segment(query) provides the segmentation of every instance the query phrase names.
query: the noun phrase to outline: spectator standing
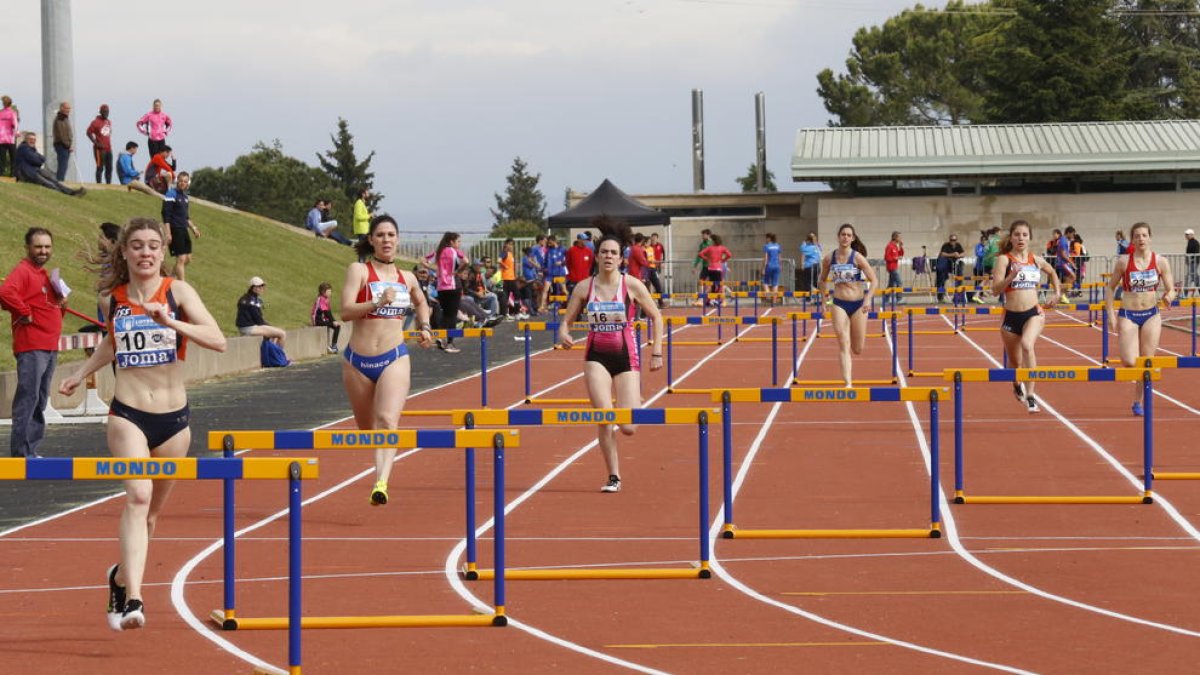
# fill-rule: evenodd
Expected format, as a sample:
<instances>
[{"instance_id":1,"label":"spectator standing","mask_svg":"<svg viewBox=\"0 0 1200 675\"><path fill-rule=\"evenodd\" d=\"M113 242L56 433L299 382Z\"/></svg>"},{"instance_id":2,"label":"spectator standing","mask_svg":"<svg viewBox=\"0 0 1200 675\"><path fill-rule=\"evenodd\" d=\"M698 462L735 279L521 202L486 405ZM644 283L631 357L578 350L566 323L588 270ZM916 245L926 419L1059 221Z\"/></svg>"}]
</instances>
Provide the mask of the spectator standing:
<instances>
[{"instance_id":1,"label":"spectator standing","mask_svg":"<svg viewBox=\"0 0 1200 675\"><path fill-rule=\"evenodd\" d=\"M16 133L20 125L19 115L8 95L0 96L0 147L0 176L8 175L15 177Z\"/></svg>"},{"instance_id":2,"label":"spectator standing","mask_svg":"<svg viewBox=\"0 0 1200 675\"><path fill-rule=\"evenodd\" d=\"M935 283L938 302L944 302L944 285L948 278L961 272L961 260L964 250L956 235L951 234L948 240L941 246L936 265L936 278Z\"/></svg>"},{"instance_id":3,"label":"spectator standing","mask_svg":"<svg viewBox=\"0 0 1200 675\"><path fill-rule=\"evenodd\" d=\"M1069 226L1064 230L1053 230L1056 237L1055 246L1055 270L1060 279L1060 287L1064 290L1060 300L1065 303L1069 301L1066 294L1067 290L1073 287L1076 277L1076 270L1071 258L1071 249L1075 231L1074 226Z\"/></svg>"},{"instance_id":4,"label":"spectator standing","mask_svg":"<svg viewBox=\"0 0 1200 675\"><path fill-rule=\"evenodd\" d=\"M171 117L162 111L162 103L160 99L154 99L152 106L152 110L141 117L136 124L137 131L148 137L148 146L150 155L155 156L161 153L166 146L166 138L173 128Z\"/></svg>"},{"instance_id":5,"label":"spectator standing","mask_svg":"<svg viewBox=\"0 0 1200 675\"><path fill-rule=\"evenodd\" d=\"M573 290L575 285L591 277L594 258L593 250L586 245L591 236L584 232L578 234L574 243L566 252L567 291L569 295Z\"/></svg>"},{"instance_id":6,"label":"spectator standing","mask_svg":"<svg viewBox=\"0 0 1200 675\"><path fill-rule=\"evenodd\" d=\"M237 302L237 312L235 322L240 334L244 336L258 336L277 342L281 348L286 349L286 332L282 329L271 325L266 322L263 313L264 304L262 294L265 289L265 281L260 277L254 276L250 278L248 290Z\"/></svg>"},{"instance_id":7,"label":"spectator standing","mask_svg":"<svg viewBox=\"0 0 1200 675\"><path fill-rule=\"evenodd\" d=\"M44 436L45 426L44 412L49 399L51 381L55 370L65 299L46 271L45 266L51 257L53 248L52 234L44 228L34 227L26 231L25 238L26 255L7 276L0 288L0 305L12 315L12 346L17 368L17 386L13 397L10 452L13 457L38 457L37 449Z\"/></svg>"},{"instance_id":8,"label":"spectator standing","mask_svg":"<svg viewBox=\"0 0 1200 675\"><path fill-rule=\"evenodd\" d=\"M540 310L538 303L541 298L544 256L539 257L537 251L542 247L535 245L524 249L521 266L520 298L524 301L526 311L530 314L537 315ZM538 239L544 240L544 236Z\"/></svg>"},{"instance_id":9,"label":"spectator standing","mask_svg":"<svg viewBox=\"0 0 1200 675\"><path fill-rule=\"evenodd\" d=\"M501 279L500 306L500 314L511 320L519 311L519 302L517 298L519 291L517 280L517 261L515 251L515 240L507 237L502 244L502 251L499 258L499 264Z\"/></svg>"},{"instance_id":10,"label":"spectator standing","mask_svg":"<svg viewBox=\"0 0 1200 675\"><path fill-rule=\"evenodd\" d=\"M93 155L96 163L95 180L97 184L104 182L108 184L112 184L113 162L112 147L111 143L112 125L109 119L109 107L106 103L99 107L98 115L90 124L86 130L86 135L93 145Z\"/></svg>"},{"instance_id":11,"label":"spectator standing","mask_svg":"<svg viewBox=\"0 0 1200 675\"><path fill-rule=\"evenodd\" d=\"M359 195L353 206L352 233L357 238L357 244L364 245L370 228L370 212L366 201L370 196L370 192L366 188L359 191Z\"/></svg>"},{"instance_id":12,"label":"spectator standing","mask_svg":"<svg viewBox=\"0 0 1200 675\"><path fill-rule=\"evenodd\" d=\"M72 109L70 103L63 101L60 105L52 126L53 144L56 156L56 170L55 177L60 183L66 179L71 154L75 151L73 126L70 116Z\"/></svg>"},{"instance_id":13,"label":"spectator standing","mask_svg":"<svg viewBox=\"0 0 1200 675\"><path fill-rule=\"evenodd\" d=\"M725 262L732 258L730 251L723 246L721 238L714 234L709 236L710 245L699 252L699 257L707 264L707 278L711 285L710 293L714 295L721 295ZM723 299L714 297L711 300L714 305L723 305Z\"/></svg>"},{"instance_id":14,"label":"spectator standing","mask_svg":"<svg viewBox=\"0 0 1200 675\"><path fill-rule=\"evenodd\" d=\"M461 237L457 232L445 232L434 252L426 258L426 265L434 270L437 294L442 310L442 324L436 327L450 331L456 327L459 306L463 292L458 283L456 271L461 263L465 262L465 257L459 249ZM437 347L449 353L458 353L462 351L453 345L453 338L447 337L444 343L440 337L435 342Z\"/></svg>"},{"instance_id":15,"label":"spectator standing","mask_svg":"<svg viewBox=\"0 0 1200 675\"><path fill-rule=\"evenodd\" d=\"M337 345L341 327L341 323L333 318L330 300L332 292L332 287L330 283L324 282L319 285L318 293L311 310L311 325L316 326L326 326L330 342L326 350L330 353L335 353L339 350Z\"/></svg>"},{"instance_id":16,"label":"spectator standing","mask_svg":"<svg viewBox=\"0 0 1200 675\"><path fill-rule=\"evenodd\" d=\"M663 269L666 262L664 246L660 243L658 233L652 233L649 238L646 245L648 262L646 278L657 296L657 304L661 309L663 288L660 275L660 269Z\"/></svg>"},{"instance_id":17,"label":"spectator standing","mask_svg":"<svg viewBox=\"0 0 1200 675\"><path fill-rule=\"evenodd\" d=\"M884 257L886 269L888 273L888 277L887 288L897 288L902 287L900 276L898 269L899 261L905 254L900 231L893 231L891 235L891 239L885 247Z\"/></svg>"},{"instance_id":18,"label":"spectator standing","mask_svg":"<svg viewBox=\"0 0 1200 675\"><path fill-rule=\"evenodd\" d=\"M645 245L646 239L645 235L638 233L633 236L633 243L630 247L626 270L629 275L640 281L646 282L648 267L648 258Z\"/></svg>"},{"instance_id":19,"label":"spectator standing","mask_svg":"<svg viewBox=\"0 0 1200 675\"><path fill-rule=\"evenodd\" d=\"M190 186L190 173L180 172L175 186L168 190L163 199L162 212L163 223L168 227L168 237L169 251L176 259L173 276L181 281L185 280L186 266L191 262L192 246L191 234L198 238L201 234L190 218L190 199L187 191Z\"/></svg>"},{"instance_id":20,"label":"spectator standing","mask_svg":"<svg viewBox=\"0 0 1200 675\"><path fill-rule=\"evenodd\" d=\"M36 149L37 135L29 131L25 136L25 142L17 149L15 164L15 177L21 181L36 183L46 188L53 189L68 195L81 196L87 192L84 188L73 189L65 185L55 177L53 173L44 167L45 159Z\"/></svg>"},{"instance_id":21,"label":"spectator standing","mask_svg":"<svg viewBox=\"0 0 1200 675\"><path fill-rule=\"evenodd\" d=\"M805 240L800 246L801 260L801 268L799 282L799 290L811 293L817 289L822 257L822 251L815 232L809 232L806 236Z\"/></svg>"},{"instance_id":22,"label":"spectator standing","mask_svg":"<svg viewBox=\"0 0 1200 675\"><path fill-rule=\"evenodd\" d=\"M1184 290L1191 289L1193 295L1200 293L1200 240L1195 239L1195 231L1191 228L1185 229L1185 236L1187 241L1185 250L1187 266L1187 270L1184 287Z\"/></svg>"},{"instance_id":23,"label":"spectator standing","mask_svg":"<svg viewBox=\"0 0 1200 675\"><path fill-rule=\"evenodd\" d=\"M706 228L701 231L701 240L699 243L696 255L693 262L693 268L699 268L698 274L697 293L703 293L705 284L709 279L709 266L699 253L712 245L712 231ZM702 304L701 300L698 297L695 303L698 306Z\"/></svg>"}]
</instances>

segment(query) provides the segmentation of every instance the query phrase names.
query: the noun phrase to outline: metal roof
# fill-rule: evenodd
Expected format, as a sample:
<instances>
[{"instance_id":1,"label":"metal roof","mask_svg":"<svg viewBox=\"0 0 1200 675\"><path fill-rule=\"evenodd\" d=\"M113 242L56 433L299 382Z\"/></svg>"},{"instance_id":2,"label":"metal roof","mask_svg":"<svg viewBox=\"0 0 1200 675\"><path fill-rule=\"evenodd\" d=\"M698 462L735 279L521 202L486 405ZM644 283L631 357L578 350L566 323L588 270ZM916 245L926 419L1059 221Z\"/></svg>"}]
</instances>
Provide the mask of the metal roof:
<instances>
[{"instance_id":1,"label":"metal roof","mask_svg":"<svg viewBox=\"0 0 1200 675\"><path fill-rule=\"evenodd\" d=\"M1155 173L1200 172L1200 120L1166 120L1162 121L1041 124L880 127L836 127L806 128L798 130L792 164L793 181L820 181L854 179L932 178L1099 173Z\"/></svg>"}]
</instances>

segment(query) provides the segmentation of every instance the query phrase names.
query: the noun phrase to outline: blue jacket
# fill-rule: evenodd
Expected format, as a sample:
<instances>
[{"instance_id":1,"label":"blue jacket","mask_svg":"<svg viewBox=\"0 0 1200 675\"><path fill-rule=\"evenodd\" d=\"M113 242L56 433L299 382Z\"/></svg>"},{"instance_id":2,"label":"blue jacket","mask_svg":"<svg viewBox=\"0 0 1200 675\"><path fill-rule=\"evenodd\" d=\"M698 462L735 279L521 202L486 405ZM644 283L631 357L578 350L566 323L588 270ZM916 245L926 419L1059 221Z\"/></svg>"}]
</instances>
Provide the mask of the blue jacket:
<instances>
[{"instance_id":1,"label":"blue jacket","mask_svg":"<svg viewBox=\"0 0 1200 675\"><path fill-rule=\"evenodd\" d=\"M21 143L17 149L14 164L15 174L17 177L30 178L38 173L38 171L43 165L46 159L35 148L27 143Z\"/></svg>"},{"instance_id":2,"label":"blue jacket","mask_svg":"<svg viewBox=\"0 0 1200 675\"><path fill-rule=\"evenodd\" d=\"M125 152L119 154L117 166L118 179L121 185L126 185L135 180L140 178L141 174L139 170L134 166L132 154Z\"/></svg>"},{"instance_id":3,"label":"blue jacket","mask_svg":"<svg viewBox=\"0 0 1200 675\"><path fill-rule=\"evenodd\" d=\"M190 207L187 193L171 187L164 197L162 208L162 222L172 228L179 229L186 229L190 218Z\"/></svg>"}]
</instances>

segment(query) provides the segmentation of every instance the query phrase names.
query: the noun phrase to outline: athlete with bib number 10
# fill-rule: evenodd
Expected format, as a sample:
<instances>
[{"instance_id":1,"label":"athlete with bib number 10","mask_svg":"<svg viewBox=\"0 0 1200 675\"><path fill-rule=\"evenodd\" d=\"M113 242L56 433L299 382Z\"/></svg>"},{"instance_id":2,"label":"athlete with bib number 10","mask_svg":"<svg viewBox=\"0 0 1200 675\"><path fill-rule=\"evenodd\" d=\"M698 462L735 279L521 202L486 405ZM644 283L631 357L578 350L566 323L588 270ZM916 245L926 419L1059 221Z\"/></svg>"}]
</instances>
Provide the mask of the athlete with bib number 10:
<instances>
[{"instance_id":1,"label":"athlete with bib number 10","mask_svg":"<svg viewBox=\"0 0 1200 675\"><path fill-rule=\"evenodd\" d=\"M589 399L595 408L613 408L614 388L616 408L636 408L642 405L640 385L640 364L634 326L638 306L649 318L654 331L650 367L652 371L662 368L663 325L660 312L645 285L640 280L619 271L623 249L633 240L628 225L601 217L591 223L602 232L596 246L596 272L590 279L574 286L558 331L558 342L568 350L574 343L569 331L570 324L583 314L588 326L584 371ZM609 475L602 492L618 492L622 488L614 425L598 424L598 441ZM636 433L636 424L618 425L624 435Z\"/></svg>"}]
</instances>

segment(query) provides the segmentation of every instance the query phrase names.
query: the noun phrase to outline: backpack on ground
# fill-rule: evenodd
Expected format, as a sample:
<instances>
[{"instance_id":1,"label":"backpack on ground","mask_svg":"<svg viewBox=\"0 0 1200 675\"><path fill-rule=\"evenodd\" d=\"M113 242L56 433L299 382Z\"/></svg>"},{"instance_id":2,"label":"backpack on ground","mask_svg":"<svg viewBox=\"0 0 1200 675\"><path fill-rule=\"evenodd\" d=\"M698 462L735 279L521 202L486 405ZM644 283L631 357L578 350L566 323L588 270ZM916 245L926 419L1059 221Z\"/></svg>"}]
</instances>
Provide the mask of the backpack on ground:
<instances>
[{"instance_id":1,"label":"backpack on ground","mask_svg":"<svg viewBox=\"0 0 1200 675\"><path fill-rule=\"evenodd\" d=\"M264 339L261 344L260 351L261 364L263 368L285 367L290 365L290 361L282 348L272 340Z\"/></svg>"}]
</instances>

